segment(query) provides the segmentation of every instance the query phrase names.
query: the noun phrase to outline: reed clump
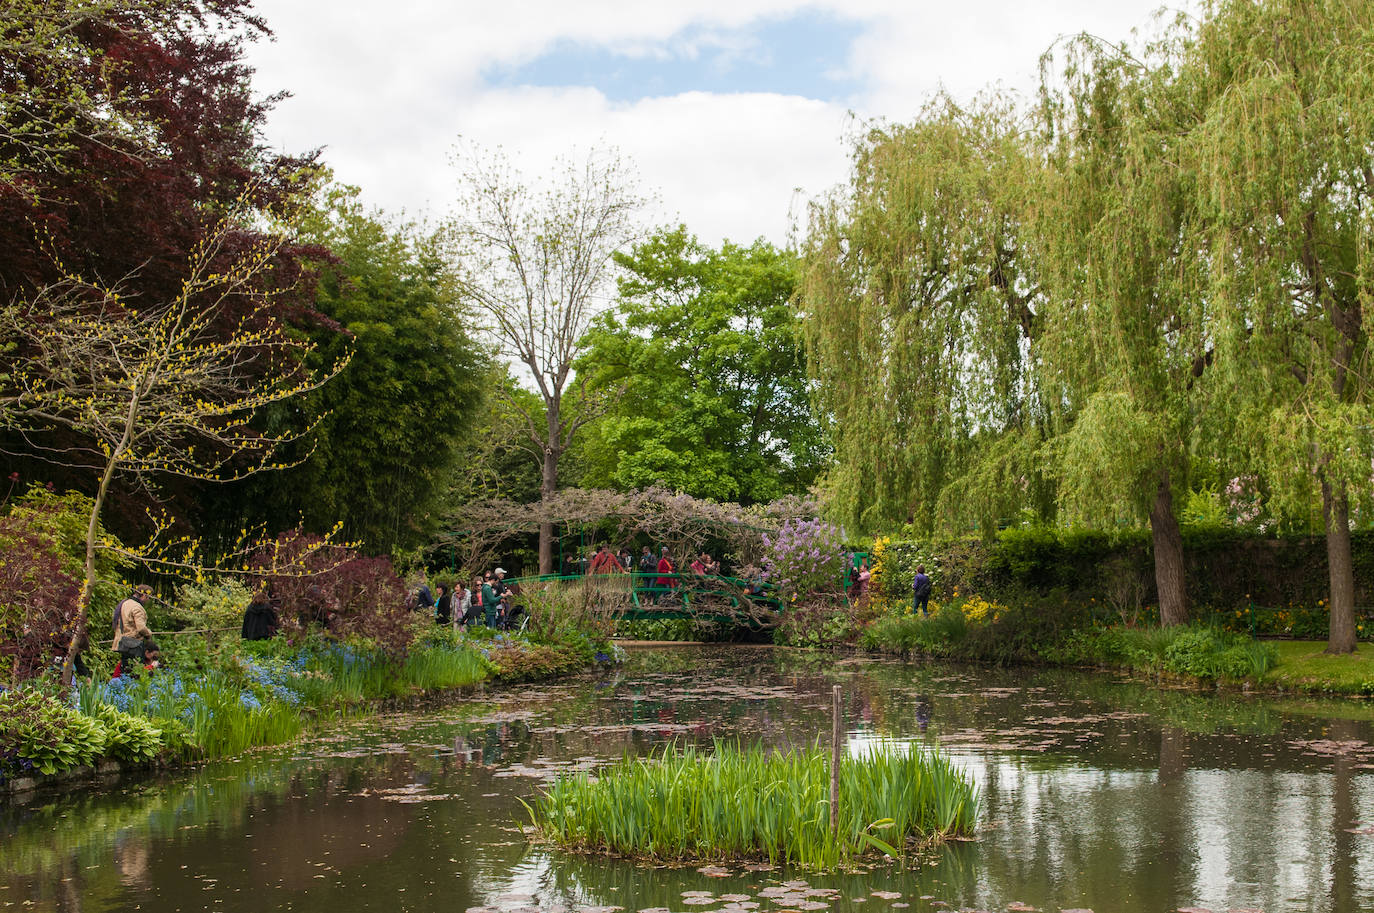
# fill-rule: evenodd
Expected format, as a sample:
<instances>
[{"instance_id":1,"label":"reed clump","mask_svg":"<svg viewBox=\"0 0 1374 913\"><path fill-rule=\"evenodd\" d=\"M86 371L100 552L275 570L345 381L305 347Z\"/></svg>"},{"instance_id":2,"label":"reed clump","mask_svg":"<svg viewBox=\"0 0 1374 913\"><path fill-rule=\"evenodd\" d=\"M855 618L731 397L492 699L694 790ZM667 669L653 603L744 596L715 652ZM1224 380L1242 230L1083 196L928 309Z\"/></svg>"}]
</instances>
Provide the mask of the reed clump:
<instances>
[{"instance_id":1,"label":"reed clump","mask_svg":"<svg viewBox=\"0 0 1374 913\"><path fill-rule=\"evenodd\" d=\"M717 742L712 753L671 745L652 758L624 758L594 777L585 772L557 780L529 809L535 825L546 838L566 848L586 852L604 852L665 862L759 860L817 870L834 870L853 863L868 850L899 857L914 844L972 835L978 804L977 787L943 755L887 744L861 756L841 760L838 831L831 830L829 806L830 770L828 752L818 747L782 751Z\"/></svg>"}]
</instances>

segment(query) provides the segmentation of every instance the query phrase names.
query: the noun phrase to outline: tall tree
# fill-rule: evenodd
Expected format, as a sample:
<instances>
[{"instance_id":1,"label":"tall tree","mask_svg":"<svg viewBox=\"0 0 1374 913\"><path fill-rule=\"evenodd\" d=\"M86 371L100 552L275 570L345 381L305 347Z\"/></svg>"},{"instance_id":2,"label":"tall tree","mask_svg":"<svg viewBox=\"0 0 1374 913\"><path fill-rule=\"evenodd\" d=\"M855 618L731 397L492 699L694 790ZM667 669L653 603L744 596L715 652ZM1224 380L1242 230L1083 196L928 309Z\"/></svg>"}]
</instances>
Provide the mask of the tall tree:
<instances>
[{"instance_id":1,"label":"tall tree","mask_svg":"<svg viewBox=\"0 0 1374 913\"><path fill-rule=\"evenodd\" d=\"M977 487L980 500L968 499L984 516L1024 501L1037 429L1036 402L1027 369L1028 342L1036 323L1034 304L1037 292L1024 250L1021 223L1031 160L1012 105L993 97L966 108L939 97L911 125L873 129L857 143L850 187L812 207L804 254L800 301L805 316L810 368L816 380L819 406L830 421L836 459L824 482L829 511L852 528L909 521L925 532L954 519L940 516L941 495L952 482L977 472L994 483ZM975 432L1004 444L1000 447L972 447Z\"/></svg>"},{"instance_id":2,"label":"tall tree","mask_svg":"<svg viewBox=\"0 0 1374 913\"><path fill-rule=\"evenodd\" d=\"M121 292L134 307L161 306L181 295L187 263L198 259L200 245L213 233L221 272L267 243L275 260L249 278L272 295L272 317L305 329L328 325L309 307L312 283L302 281L307 252L263 232L307 187L313 156L279 156L261 145L261 126L272 99L256 99L242 57L245 44L267 33L246 0L59 0L6 6L0 14L0 45L9 42L15 56L0 55L0 77L6 95L0 109L0 157L5 158L0 184L0 303L28 301L72 275ZM0 436L0 464L29 478L46 477L65 487L90 485L89 466L68 472L52 466L12 434ZM217 309L218 328L228 339L250 315L262 330L269 315L257 309L250 295L232 295ZM193 521L202 502L200 485L189 478L161 489L176 514ZM221 233L216 226L232 211L244 215ZM143 500L138 492L117 488L112 497ZM131 537L118 521L142 511L130 511L112 519L112 527Z\"/></svg>"},{"instance_id":3,"label":"tall tree","mask_svg":"<svg viewBox=\"0 0 1374 913\"><path fill-rule=\"evenodd\" d=\"M301 237L332 253L321 267L314 307L342 331L320 330L314 334L321 362L328 363L351 351L351 361L330 384L311 396L306 413L322 415L310 440L301 444L302 465L209 493L220 507L210 512L225 535L247 525L264 524L275 532L302 523L308 531L324 534L340 522L342 537L360 543L371 554L386 554L427 543L436 531L448 485L473 426L491 364L470 333L469 321L459 308L451 270L433 233L418 225L394 225L361 207L356 188L333 185L322 191L318 207L301 225ZM271 427L301 426L300 405L294 402L275 411Z\"/></svg>"},{"instance_id":4,"label":"tall tree","mask_svg":"<svg viewBox=\"0 0 1374 913\"><path fill-rule=\"evenodd\" d=\"M1172 77L1184 38L1175 31L1136 55L1085 36L1069 44L1062 82L1045 81L1040 112L1050 146L1035 231L1046 298L1043 335L1036 345L1045 393L1071 405L1048 451L1061 479L1061 498L1073 516L1102 522L1147 518L1152 532L1156 581L1162 623L1177 624L1188 618L1182 540L1173 500L1190 482L1190 451L1198 421L1196 377L1208 361L1195 277L1202 264L1194 253L1197 222L1175 137L1189 128L1196 114Z\"/></svg>"},{"instance_id":5,"label":"tall tree","mask_svg":"<svg viewBox=\"0 0 1374 913\"><path fill-rule=\"evenodd\" d=\"M542 415L530 410L517 397L509 404L524 417L528 436L540 455L542 496L549 497L557 490L559 462L581 429L604 409L605 399L571 395L576 360L585 350L587 328L609 299L612 256L636 238L636 212L642 203L626 164L606 151L594 150L582 161L563 160L549 185L537 191L525 185L504 157L475 155L462 163L462 200L454 228L459 247L459 287L465 300L487 318L488 327L504 355L523 365L542 402ZM539 540L540 573L553 572L553 525L543 524Z\"/></svg>"},{"instance_id":6,"label":"tall tree","mask_svg":"<svg viewBox=\"0 0 1374 913\"><path fill-rule=\"evenodd\" d=\"M645 488L658 485L695 496L753 504L807 491L825 456L824 439L811 409L799 318L791 303L797 278L796 258L761 240L746 248L727 242L718 250L705 248L682 226L662 230L615 259L626 272L619 281L620 306L599 318L588 335L588 350L576 367L593 391L623 391L614 408L585 434L579 449L584 487Z\"/></svg>"},{"instance_id":7,"label":"tall tree","mask_svg":"<svg viewBox=\"0 0 1374 913\"><path fill-rule=\"evenodd\" d=\"M1178 78L1205 108L1188 140L1189 166L1198 177L1197 200L1207 219L1207 268L1202 287L1228 407L1244 418L1233 427L1282 508L1298 513L1319 496L1325 523L1330 584L1329 653L1347 653L1355 649L1354 579L1350 535L1352 500L1371 508L1370 468L1374 460L1374 376L1365 311L1374 293L1374 14L1365 0L1223 0L1210 6Z\"/></svg>"}]
</instances>

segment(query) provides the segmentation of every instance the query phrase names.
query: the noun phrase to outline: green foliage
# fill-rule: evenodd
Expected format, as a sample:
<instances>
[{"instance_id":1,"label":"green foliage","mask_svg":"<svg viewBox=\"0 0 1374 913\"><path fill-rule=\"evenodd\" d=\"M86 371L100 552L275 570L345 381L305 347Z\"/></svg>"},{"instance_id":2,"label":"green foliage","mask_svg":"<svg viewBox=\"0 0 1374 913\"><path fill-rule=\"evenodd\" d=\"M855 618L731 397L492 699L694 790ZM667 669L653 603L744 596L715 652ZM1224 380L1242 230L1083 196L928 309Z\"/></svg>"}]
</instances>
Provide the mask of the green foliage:
<instances>
[{"instance_id":1,"label":"green foliage","mask_svg":"<svg viewBox=\"0 0 1374 913\"><path fill-rule=\"evenodd\" d=\"M716 642L730 639L733 633L731 626L716 621L685 618L643 619L622 618L616 622L615 636L626 640L660 641L689 641Z\"/></svg>"},{"instance_id":2,"label":"green foliage","mask_svg":"<svg viewBox=\"0 0 1374 913\"><path fill-rule=\"evenodd\" d=\"M615 259L628 274L620 280L620 307L600 317L586 337L587 351L576 366L595 395L623 390L607 414L587 431L576 456L584 486L627 490L658 485L695 496L753 504L807 491L828 449L811 410L798 316L790 301L796 286L796 264L792 255L760 240L748 248L725 242L719 250L705 248L681 226L660 232Z\"/></svg>"},{"instance_id":3,"label":"green foliage","mask_svg":"<svg viewBox=\"0 0 1374 913\"><path fill-rule=\"evenodd\" d=\"M921 654L936 656L958 656L961 652L961 645L968 634L968 622L961 611L939 611L927 617L910 614L880 616L864 629L859 640L859 645L866 650L878 650L906 655Z\"/></svg>"},{"instance_id":4,"label":"green foliage","mask_svg":"<svg viewBox=\"0 0 1374 913\"><path fill-rule=\"evenodd\" d=\"M829 827L829 753L818 748L777 752L758 746L742 748L716 742L713 755L701 755L695 747L668 746L658 758L624 758L593 778L585 773L558 779L530 809L532 819L546 836L565 847L581 851L608 852L665 862L755 859L819 870L837 870L873 849L900 856L911 842L972 834L978 806L977 787L945 757L908 747L878 746L863 756L841 759L838 833Z\"/></svg>"},{"instance_id":5,"label":"green foliage","mask_svg":"<svg viewBox=\"0 0 1374 913\"><path fill-rule=\"evenodd\" d=\"M469 687L483 681L494 667L476 650L464 645L450 647L446 645L411 650L399 674L413 686L422 690L434 690Z\"/></svg>"},{"instance_id":6,"label":"green foliage","mask_svg":"<svg viewBox=\"0 0 1374 913\"><path fill-rule=\"evenodd\" d=\"M100 757L106 745L106 727L99 721L70 708L51 697L35 690L11 689L0 692L0 775L11 777L34 771L49 775L92 763Z\"/></svg>"},{"instance_id":7,"label":"green foliage","mask_svg":"<svg viewBox=\"0 0 1374 913\"><path fill-rule=\"evenodd\" d=\"M1174 673L1207 679L1228 678L1257 678L1274 665L1277 655L1273 647L1239 635L1231 635L1207 628L1190 628L1175 632L1164 651L1164 667Z\"/></svg>"},{"instance_id":8,"label":"green foliage","mask_svg":"<svg viewBox=\"0 0 1374 913\"><path fill-rule=\"evenodd\" d=\"M177 589L174 609L153 616L177 628L208 629L240 629L244 611L252 599L252 591L240 580L230 578L215 582L208 581L186 584Z\"/></svg>"},{"instance_id":9,"label":"green foliage","mask_svg":"<svg viewBox=\"0 0 1374 913\"><path fill-rule=\"evenodd\" d=\"M391 225L380 214L364 211L355 188L329 186L302 236L327 248L338 259L323 264L314 306L346 331L346 338L331 330L319 332L320 358L326 364L351 351L349 366L311 398L310 410L325 413L311 441L300 450L303 465L226 490L220 502L222 536L230 540L243 522L265 521L273 529L287 529L302 521L306 529L323 535L341 521L344 538L362 543L367 554L388 554L395 548L429 543L441 519L434 507L451 480L462 445L479 410L490 361L471 337L471 324L459 306L450 268L445 261L437 238L415 224ZM291 422L301 409L297 403L283 409L276 421Z\"/></svg>"},{"instance_id":10,"label":"green foliage","mask_svg":"<svg viewBox=\"0 0 1374 913\"><path fill-rule=\"evenodd\" d=\"M1028 458L1039 444L1042 404L1033 394L1024 343L1035 325L1035 279L1022 242L1022 214L1034 157L1009 101L987 96L964 108L941 96L928 104L910 125L873 127L856 141L850 186L811 207L800 286L809 364L835 445L835 462L822 481L829 511L854 532L910 521L919 535L1000 516L1044 502L1038 470ZM962 486L963 497L941 501L941 493L967 475L979 480Z\"/></svg>"},{"instance_id":11,"label":"green foliage","mask_svg":"<svg viewBox=\"0 0 1374 913\"><path fill-rule=\"evenodd\" d=\"M811 597L787 603L783 611L780 622L773 632L774 642L783 645L826 649L853 643L870 618L868 606L852 603L841 597Z\"/></svg>"},{"instance_id":12,"label":"green foliage","mask_svg":"<svg viewBox=\"0 0 1374 913\"><path fill-rule=\"evenodd\" d=\"M488 654L495 678L502 681L513 682L541 680L586 669L594 657L595 645L584 637L558 644L542 644L514 639L505 639L493 644Z\"/></svg>"},{"instance_id":13,"label":"green foliage","mask_svg":"<svg viewBox=\"0 0 1374 913\"><path fill-rule=\"evenodd\" d=\"M36 483L10 506L10 515L24 520L49 539L64 571L78 581L84 580L86 535L92 504L91 498L75 491L56 492ZM131 563L112 549L100 548L95 553L95 576L91 600L91 618L113 617L114 606L127 595L128 586L120 575ZM99 540L118 546L118 540L106 533L102 524L98 530Z\"/></svg>"},{"instance_id":14,"label":"green foliage","mask_svg":"<svg viewBox=\"0 0 1374 913\"><path fill-rule=\"evenodd\" d=\"M105 726L106 738L103 748L105 755L115 760L134 763L146 763L155 759L161 752L164 746L161 730L146 718L122 712L112 706L102 704L96 710L94 716Z\"/></svg>"},{"instance_id":15,"label":"green foliage","mask_svg":"<svg viewBox=\"0 0 1374 913\"><path fill-rule=\"evenodd\" d=\"M628 606L629 590L621 578L586 577L573 582L561 581L544 584L534 582L523 584L517 602L525 606L529 615L529 631L535 637L547 643L560 643L586 636L600 641L610 637L615 628L617 610Z\"/></svg>"}]
</instances>

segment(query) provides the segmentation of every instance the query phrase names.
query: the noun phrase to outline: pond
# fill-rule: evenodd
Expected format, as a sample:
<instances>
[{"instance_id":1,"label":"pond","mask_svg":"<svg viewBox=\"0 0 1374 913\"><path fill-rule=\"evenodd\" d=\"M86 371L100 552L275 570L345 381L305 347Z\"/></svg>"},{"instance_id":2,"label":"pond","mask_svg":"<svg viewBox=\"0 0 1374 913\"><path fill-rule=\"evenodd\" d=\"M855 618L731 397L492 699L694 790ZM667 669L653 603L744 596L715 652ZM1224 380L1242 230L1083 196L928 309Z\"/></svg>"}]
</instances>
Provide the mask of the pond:
<instances>
[{"instance_id":1,"label":"pond","mask_svg":"<svg viewBox=\"0 0 1374 913\"><path fill-rule=\"evenodd\" d=\"M1042 670L1006 670L821 655L763 647L670 647L631 651L627 666L600 678L496 691L426 712L342 722L323 737L243 758L0 809L0 907L59 911L573 911L886 911L1027 910L1123 913L1187 910L1343 913L1374 908L1374 717L1366 705L1161 690L1100 675ZM571 855L526 841L523 805L547 778L675 741L709 745L714 737L801 746L829 736L831 685L842 685L849 751L884 738L943 748L981 784L983 803L977 840L949 844L904 870L885 863L863 873L824 875L754 866L659 868Z\"/></svg>"}]
</instances>

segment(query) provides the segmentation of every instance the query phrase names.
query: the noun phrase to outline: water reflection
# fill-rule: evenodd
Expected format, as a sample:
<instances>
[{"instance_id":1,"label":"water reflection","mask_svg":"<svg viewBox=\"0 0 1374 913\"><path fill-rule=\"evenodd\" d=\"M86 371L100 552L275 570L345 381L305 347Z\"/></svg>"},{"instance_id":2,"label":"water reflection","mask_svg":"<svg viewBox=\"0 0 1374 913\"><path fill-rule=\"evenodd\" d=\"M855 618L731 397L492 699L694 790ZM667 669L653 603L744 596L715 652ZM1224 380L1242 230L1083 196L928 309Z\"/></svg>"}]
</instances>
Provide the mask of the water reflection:
<instances>
[{"instance_id":1,"label":"water reflection","mask_svg":"<svg viewBox=\"0 0 1374 913\"><path fill-rule=\"evenodd\" d=\"M357 721L325 738L229 763L2 810L0 814L0 903L39 910L294 910L307 911L477 909L769 910L995 909L1162 911L1190 907L1336 913L1374 908L1374 756L1368 707L1269 701L1245 696L1161 691L1097 676L989 670L723 647L638 653L630 667L609 677L491 694L426 714ZM583 859L527 843L523 805L546 779L627 754L642 755L671 740L706 745L716 738L807 746L829 731L830 687L842 684L850 751L891 739L949 751L980 783L985 809L977 842L948 845L913 867L824 876L735 865L713 870L644 868L621 860Z\"/></svg>"}]
</instances>

